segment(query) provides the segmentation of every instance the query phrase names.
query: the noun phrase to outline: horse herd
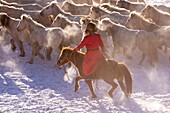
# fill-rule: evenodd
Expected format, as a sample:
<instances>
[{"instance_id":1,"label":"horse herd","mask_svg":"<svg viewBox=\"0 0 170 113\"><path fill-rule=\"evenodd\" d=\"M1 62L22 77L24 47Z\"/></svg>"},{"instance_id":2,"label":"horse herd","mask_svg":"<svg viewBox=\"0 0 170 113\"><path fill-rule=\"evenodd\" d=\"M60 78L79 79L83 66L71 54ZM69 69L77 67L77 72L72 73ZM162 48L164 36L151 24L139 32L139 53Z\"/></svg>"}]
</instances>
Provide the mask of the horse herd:
<instances>
[{"instance_id":1,"label":"horse herd","mask_svg":"<svg viewBox=\"0 0 170 113\"><path fill-rule=\"evenodd\" d=\"M53 1L47 4L30 4L23 4L9 3L9 1L0 0L0 20L1 32L5 32L3 36L5 38L9 33L11 40L11 48L14 52L16 49L15 43L17 44L20 50L20 57L25 57L25 52L23 43L29 44L32 50L32 54L30 60L27 62L31 64L34 62L34 58L37 54L41 59L51 60L51 55L52 51L53 51L59 54L63 47L69 46L74 47L79 44L82 39L87 24L91 21L95 22L97 25L99 34L100 34L106 48L113 48L113 58L119 52L121 47L123 50L123 55L127 58L131 60L133 59L131 53L137 49L142 52L142 56L139 64L142 64L146 56L149 58L150 65L155 66L158 62L158 50L165 46L165 52L168 52L168 47L170 47L170 39L168 35L170 31L170 8L166 6L162 5L150 5L146 4L143 0L100 0L67 0ZM110 90L109 95L111 96L113 91L116 87L114 83L111 83L113 89ZM39 51L44 48L46 51L46 57ZM125 92L124 85L122 89L126 95L130 95L131 91ZM111 36L113 44L112 46L108 40ZM78 90L78 82L79 78L78 77L75 86ZM96 94L91 90L94 98ZM121 68L118 70L122 70L122 65Z\"/></svg>"}]
</instances>

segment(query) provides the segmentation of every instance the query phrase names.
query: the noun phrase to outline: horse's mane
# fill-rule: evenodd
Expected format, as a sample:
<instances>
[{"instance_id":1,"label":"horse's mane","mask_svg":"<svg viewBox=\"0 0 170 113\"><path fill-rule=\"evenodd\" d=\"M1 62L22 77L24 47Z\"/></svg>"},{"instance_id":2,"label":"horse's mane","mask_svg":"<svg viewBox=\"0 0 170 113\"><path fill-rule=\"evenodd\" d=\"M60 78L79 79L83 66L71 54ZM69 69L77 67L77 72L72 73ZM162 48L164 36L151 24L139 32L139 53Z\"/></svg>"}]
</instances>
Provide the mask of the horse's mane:
<instances>
[{"instance_id":1,"label":"horse's mane","mask_svg":"<svg viewBox=\"0 0 170 113\"><path fill-rule=\"evenodd\" d=\"M2 14L2 12L0 15L2 15L1 18L1 23L3 27L5 27L9 26L9 16L5 13Z\"/></svg>"},{"instance_id":2,"label":"horse's mane","mask_svg":"<svg viewBox=\"0 0 170 113\"><path fill-rule=\"evenodd\" d=\"M32 17L26 14L22 14L21 16L21 20L25 18L30 21L31 21L36 25L40 27L41 27L45 28L46 27L36 21L32 19Z\"/></svg>"},{"instance_id":3,"label":"horse's mane","mask_svg":"<svg viewBox=\"0 0 170 113\"><path fill-rule=\"evenodd\" d=\"M77 7L78 5L78 7L81 6L91 7L91 5L83 4L79 4L71 3L66 0L66 1L63 2L63 6L65 4L72 6L76 7L75 6Z\"/></svg>"},{"instance_id":4,"label":"horse's mane","mask_svg":"<svg viewBox=\"0 0 170 113\"><path fill-rule=\"evenodd\" d=\"M70 19L65 16L61 14L58 14L54 20L52 24L52 25L55 24L56 20L57 22L57 18L61 18L63 22L60 24L63 25L62 27L70 25L72 26L73 24L80 27L79 23L74 21L68 20Z\"/></svg>"},{"instance_id":5,"label":"horse's mane","mask_svg":"<svg viewBox=\"0 0 170 113\"><path fill-rule=\"evenodd\" d=\"M44 8L48 7L52 5L54 5L58 7L59 8L60 8L56 1L53 1L51 2L46 6Z\"/></svg>"},{"instance_id":6,"label":"horse's mane","mask_svg":"<svg viewBox=\"0 0 170 113\"><path fill-rule=\"evenodd\" d=\"M14 20L19 21L19 19L16 19L11 17L6 13L0 13L1 19L2 20L0 20L3 27L8 27L9 26L9 22L10 20Z\"/></svg>"},{"instance_id":7,"label":"horse's mane","mask_svg":"<svg viewBox=\"0 0 170 113\"><path fill-rule=\"evenodd\" d=\"M130 11L124 8L116 7L118 6L113 6L107 3L103 3L102 5L101 3L101 7L107 10L109 9L113 9L114 8L116 10L125 11L125 10L129 12L130 12ZM110 10L110 12L111 12L111 11Z\"/></svg>"},{"instance_id":8,"label":"horse's mane","mask_svg":"<svg viewBox=\"0 0 170 113\"><path fill-rule=\"evenodd\" d=\"M114 22L109 19L111 18L105 18L101 20L102 24L103 22L107 24L105 25L108 25L108 27L114 27L112 26L121 27L126 27L120 24L117 24Z\"/></svg>"},{"instance_id":9,"label":"horse's mane","mask_svg":"<svg viewBox=\"0 0 170 113\"><path fill-rule=\"evenodd\" d=\"M156 11L157 12L161 14L169 15L170 17L170 14L161 10L160 10L155 7L151 5L145 5L147 6L143 9L144 11L146 7L146 9L151 9Z\"/></svg>"},{"instance_id":10,"label":"horse's mane","mask_svg":"<svg viewBox=\"0 0 170 113\"><path fill-rule=\"evenodd\" d=\"M0 7L5 8L11 9L14 10L24 11L24 9L22 8L17 8L13 6L4 5L0 4Z\"/></svg>"},{"instance_id":11,"label":"horse's mane","mask_svg":"<svg viewBox=\"0 0 170 113\"><path fill-rule=\"evenodd\" d=\"M134 16L142 20L143 21L147 22L148 23L155 24L156 25L153 21L149 21L151 20L145 18L141 15L139 15L141 14L135 11L132 11L130 14L129 18L127 19L129 19L133 16Z\"/></svg>"},{"instance_id":12,"label":"horse's mane","mask_svg":"<svg viewBox=\"0 0 170 113\"><path fill-rule=\"evenodd\" d=\"M13 2L10 3L3 0L0 0L0 3L4 5L17 5L17 3Z\"/></svg>"},{"instance_id":13,"label":"horse's mane","mask_svg":"<svg viewBox=\"0 0 170 113\"><path fill-rule=\"evenodd\" d=\"M71 23L78 24L78 22L72 22L72 21L68 19L69 18L61 14L58 14L55 19L58 17L63 18L67 23Z\"/></svg>"},{"instance_id":14,"label":"horse's mane","mask_svg":"<svg viewBox=\"0 0 170 113\"><path fill-rule=\"evenodd\" d=\"M42 9L42 10L50 6L54 5L61 14L71 15L71 13L65 12L61 9L62 5L61 8L57 3L56 1L52 1L51 3Z\"/></svg>"},{"instance_id":15,"label":"horse's mane","mask_svg":"<svg viewBox=\"0 0 170 113\"><path fill-rule=\"evenodd\" d=\"M112 12L108 10L107 10L99 5L100 6L95 6L91 7L91 11L93 9L98 12L100 11L101 12L105 14L111 14Z\"/></svg>"},{"instance_id":16,"label":"horse's mane","mask_svg":"<svg viewBox=\"0 0 170 113\"><path fill-rule=\"evenodd\" d=\"M64 47L63 46L62 51L66 50L73 51L75 49L69 46L68 47ZM80 51L76 51L76 53L83 55L86 54Z\"/></svg>"},{"instance_id":17,"label":"horse's mane","mask_svg":"<svg viewBox=\"0 0 170 113\"><path fill-rule=\"evenodd\" d=\"M135 2L131 2L127 0L118 0L117 3L120 2L122 2L128 4L128 5L133 4L135 5L138 4L144 5L144 3Z\"/></svg>"}]
</instances>

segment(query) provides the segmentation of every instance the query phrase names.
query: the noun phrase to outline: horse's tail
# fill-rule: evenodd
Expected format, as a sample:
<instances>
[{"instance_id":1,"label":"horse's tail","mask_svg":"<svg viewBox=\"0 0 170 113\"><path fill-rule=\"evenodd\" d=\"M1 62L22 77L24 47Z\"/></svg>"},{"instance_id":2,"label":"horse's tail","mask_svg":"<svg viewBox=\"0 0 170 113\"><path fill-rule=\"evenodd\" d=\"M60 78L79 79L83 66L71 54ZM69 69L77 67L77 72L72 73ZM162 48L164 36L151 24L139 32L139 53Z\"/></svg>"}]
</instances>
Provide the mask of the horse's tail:
<instances>
[{"instance_id":1,"label":"horse's tail","mask_svg":"<svg viewBox=\"0 0 170 113\"><path fill-rule=\"evenodd\" d=\"M129 70L125 64L121 63L117 64L119 65L119 70L120 68L121 72L123 75L125 79L126 88L126 92L129 97L132 93L132 77L130 76L132 76Z\"/></svg>"}]
</instances>

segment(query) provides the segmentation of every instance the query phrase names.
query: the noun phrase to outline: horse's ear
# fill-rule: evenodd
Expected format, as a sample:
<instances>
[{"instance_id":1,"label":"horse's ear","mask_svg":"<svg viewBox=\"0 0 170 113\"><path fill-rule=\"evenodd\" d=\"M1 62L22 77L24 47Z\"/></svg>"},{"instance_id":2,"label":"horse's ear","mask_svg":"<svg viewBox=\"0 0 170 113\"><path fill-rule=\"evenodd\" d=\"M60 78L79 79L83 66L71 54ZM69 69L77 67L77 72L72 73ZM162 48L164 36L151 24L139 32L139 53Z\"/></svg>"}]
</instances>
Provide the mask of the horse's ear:
<instances>
[{"instance_id":1,"label":"horse's ear","mask_svg":"<svg viewBox=\"0 0 170 113\"><path fill-rule=\"evenodd\" d=\"M137 17L136 16L135 12L131 12L130 17L131 15L131 18Z\"/></svg>"},{"instance_id":2,"label":"horse's ear","mask_svg":"<svg viewBox=\"0 0 170 113\"><path fill-rule=\"evenodd\" d=\"M21 17L21 19L24 19L22 20L26 19L26 15L24 13Z\"/></svg>"},{"instance_id":3,"label":"horse's ear","mask_svg":"<svg viewBox=\"0 0 170 113\"><path fill-rule=\"evenodd\" d=\"M147 8L150 9L153 7L151 5L147 5Z\"/></svg>"},{"instance_id":4,"label":"horse's ear","mask_svg":"<svg viewBox=\"0 0 170 113\"><path fill-rule=\"evenodd\" d=\"M56 3L53 3L51 4L52 8L56 6Z\"/></svg>"}]
</instances>

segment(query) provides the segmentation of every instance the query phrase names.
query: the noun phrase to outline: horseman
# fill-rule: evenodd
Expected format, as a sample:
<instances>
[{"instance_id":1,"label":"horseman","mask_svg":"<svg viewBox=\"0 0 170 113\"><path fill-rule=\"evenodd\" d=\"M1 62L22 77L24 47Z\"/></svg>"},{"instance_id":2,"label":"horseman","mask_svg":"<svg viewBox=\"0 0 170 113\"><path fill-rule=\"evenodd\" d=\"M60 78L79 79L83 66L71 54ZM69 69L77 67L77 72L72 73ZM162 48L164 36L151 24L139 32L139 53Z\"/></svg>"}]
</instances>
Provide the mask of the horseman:
<instances>
[{"instance_id":1,"label":"horseman","mask_svg":"<svg viewBox=\"0 0 170 113\"><path fill-rule=\"evenodd\" d=\"M88 22L85 32L85 36L78 46L75 49L74 47L74 51L75 51L79 50L85 46L87 50L87 52L85 54L84 59L82 65L83 69L82 70L83 74L87 76L86 77L94 73L96 70L101 64L105 59L104 55L103 54L105 50L105 49L104 45L100 36L97 32L97 28L95 23L91 22L89 24Z\"/></svg>"}]
</instances>

